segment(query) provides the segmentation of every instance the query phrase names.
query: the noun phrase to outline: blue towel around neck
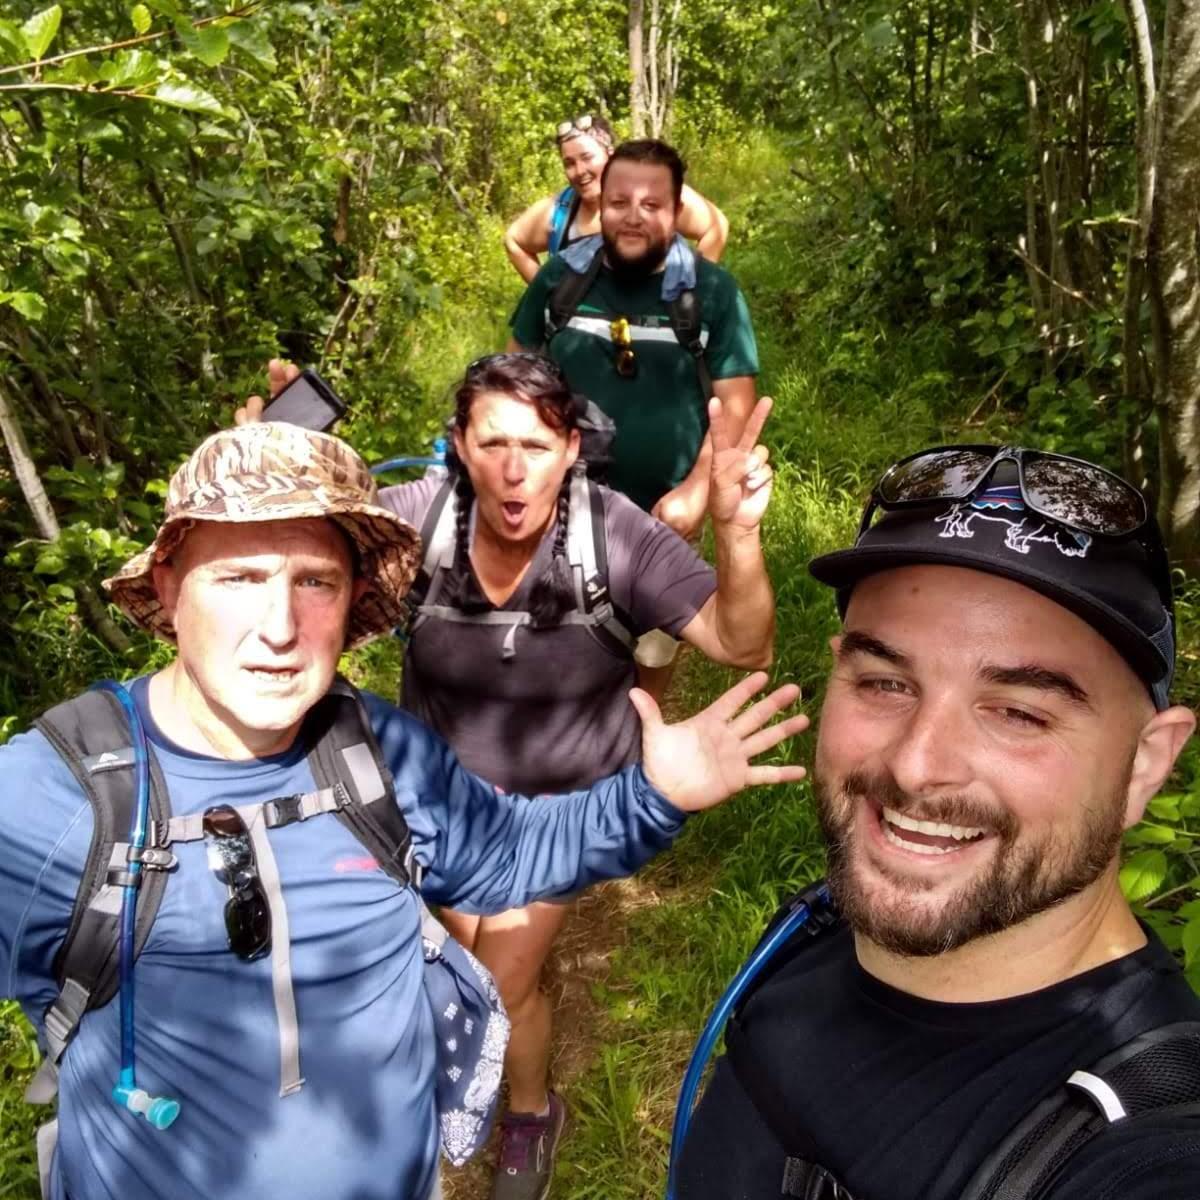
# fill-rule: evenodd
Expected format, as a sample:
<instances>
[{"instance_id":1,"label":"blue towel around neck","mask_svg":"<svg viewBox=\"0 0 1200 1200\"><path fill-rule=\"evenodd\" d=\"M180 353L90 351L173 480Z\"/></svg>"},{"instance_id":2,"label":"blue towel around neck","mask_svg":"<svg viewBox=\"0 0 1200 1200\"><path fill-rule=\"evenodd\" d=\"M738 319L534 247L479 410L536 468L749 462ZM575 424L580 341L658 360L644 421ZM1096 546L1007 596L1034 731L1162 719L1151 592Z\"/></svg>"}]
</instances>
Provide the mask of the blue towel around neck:
<instances>
[{"instance_id":1,"label":"blue towel around neck","mask_svg":"<svg viewBox=\"0 0 1200 1200\"><path fill-rule=\"evenodd\" d=\"M685 238L677 232L668 251L662 273L661 299L668 304L676 300L682 292L696 288L696 258ZM602 250L603 241L601 235L595 233L570 244L561 254L568 267L579 275L586 272L596 253Z\"/></svg>"}]
</instances>

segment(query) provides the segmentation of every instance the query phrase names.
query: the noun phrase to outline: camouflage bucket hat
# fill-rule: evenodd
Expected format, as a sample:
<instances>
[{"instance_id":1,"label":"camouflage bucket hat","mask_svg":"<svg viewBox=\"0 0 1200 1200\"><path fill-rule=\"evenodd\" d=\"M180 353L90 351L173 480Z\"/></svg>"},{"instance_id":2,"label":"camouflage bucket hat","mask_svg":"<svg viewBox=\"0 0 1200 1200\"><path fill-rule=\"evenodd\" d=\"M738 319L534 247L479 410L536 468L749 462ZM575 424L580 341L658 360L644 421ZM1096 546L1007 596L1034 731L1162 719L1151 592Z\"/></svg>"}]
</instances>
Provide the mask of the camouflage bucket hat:
<instances>
[{"instance_id":1,"label":"camouflage bucket hat","mask_svg":"<svg viewBox=\"0 0 1200 1200\"><path fill-rule=\"evenodd\" d=\"M377 486L360 456L339 438L281 422L264 422L221 431L207 439L173 475L166 500L164 519L153 543L103 583L113 600L133 622L167 641L175 641L175 631L157 596L151 573L153 565L167 560L196 521L243 523L326 517L335 521L357 548L360 572L372 585L351 609L346 648L357 646L403 622L403 600L421 563L420 537L409 523L377 503Z\"/></svg>"}]
</instances>

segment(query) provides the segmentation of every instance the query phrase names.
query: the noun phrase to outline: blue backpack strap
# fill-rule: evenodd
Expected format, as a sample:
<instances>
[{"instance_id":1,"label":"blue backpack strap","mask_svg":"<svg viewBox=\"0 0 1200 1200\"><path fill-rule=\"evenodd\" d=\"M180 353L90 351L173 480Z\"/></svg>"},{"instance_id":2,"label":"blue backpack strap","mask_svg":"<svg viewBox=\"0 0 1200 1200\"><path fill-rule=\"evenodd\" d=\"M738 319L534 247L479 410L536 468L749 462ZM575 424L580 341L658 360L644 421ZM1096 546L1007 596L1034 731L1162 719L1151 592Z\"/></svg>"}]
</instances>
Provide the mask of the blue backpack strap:
<instances>
[{"instance_id":1,"label":"blue backpack strap","mask_svg":"<svg viewBox=\"0 0 1200 1200\"><path fill-rule=\"evenodd\" d=\"M559 193L552 211L548 242L548 250L551 255L559 253L566 236L576 196L573 188L568 186Z\"/></svg>"},{"instance_id":2,"label":"blue backpack strap","mask_svg":"<svg viewBox=\"0 0 1200 1200\"><path fill-rule=\"evenodd\" d=\"M91 690L51 709L36 720L35 725L66 764L93 810L92 838L66 935L53 964L60 993L45 1011L43 1022L46 1057L26 1096L32 1103L50 1102L56 1091L56 1068L86 1012L107 1005L118 991L120 896L129 875L130 848L125 842L134 804L134 759L129 728L118 699L106 691ZM135 959L149 936L174 858L168 851L149 847L141 852L134 944ZM166 822L170 812L166 786L154 756L150 751L150 821Z\"/></svg>"}]
</instances>

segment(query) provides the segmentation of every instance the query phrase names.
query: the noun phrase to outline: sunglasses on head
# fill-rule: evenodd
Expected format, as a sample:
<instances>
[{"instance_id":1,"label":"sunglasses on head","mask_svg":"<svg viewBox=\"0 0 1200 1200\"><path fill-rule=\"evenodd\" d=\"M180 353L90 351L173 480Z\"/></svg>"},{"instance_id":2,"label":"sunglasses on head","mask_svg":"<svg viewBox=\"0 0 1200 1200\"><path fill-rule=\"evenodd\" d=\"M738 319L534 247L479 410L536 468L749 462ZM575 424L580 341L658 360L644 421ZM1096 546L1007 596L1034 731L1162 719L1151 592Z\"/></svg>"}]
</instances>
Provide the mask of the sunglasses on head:
<instances>
[{"instance_id":1,"label":"sunglasses on head","mask_svg":"<svg viewBox=\"0 0 1200 1200\"><path fill-rule=\"evenodd\" d=\"M624 378L634 378L637 373L637 359L633 349L630 322L626 317L616 317L610 324L610 335L616 350L615 364L618 375Z\"/></svg>"},{"instance_id":2,"label":"sunglasses on head","mask_svg":"<svg viewBox=\"0 0 1200 1200\"><path fill-rule=\"evenodd\" d=\"M589 113L570 120L566 120L559 123L556 128L556 140L560 143L578 134L587 134L593 137L604 145L610 145L610 140L607 134L595 124L593 117Z\"/></svg>"},{"instance_id":3,"label":"sunglasses on head","mask_svg":"<svg viewBox=\"0 0 1200 1200\"><path fill-rule=\"evenodd\" d=\"M1073 531L1095 537L1117 539L1137 537L1149 556L1156 583L1167 608L1172 609L1169 570L1165 549L1142 492L1112 472L1076 457L1012 446L978 445L953 445L927 449L903 459L889 468L875 485L861 520L857 541L868 531L876 510L894 511L941 501L968 501L984 488L999 463L1009 460L1016 466L1017 479L1016 492L1027 510Z\"/></svg>"},{"instance_id":4,"label":"sunglasses on head","mask_svg":"<svg viewBox=\"0 0 1200 1200\"><path fill-rule=\"evenodd\" d=\"M257 862L248 830L240 814L231 805L218 805L208 809L203 813L202 826L209 853L209 862L217 876L230 890L224 914L229 949L241 960L253 961L265 955L271 948L271 920L269 904L259 876Z\"/></svg>"}]
</instances>

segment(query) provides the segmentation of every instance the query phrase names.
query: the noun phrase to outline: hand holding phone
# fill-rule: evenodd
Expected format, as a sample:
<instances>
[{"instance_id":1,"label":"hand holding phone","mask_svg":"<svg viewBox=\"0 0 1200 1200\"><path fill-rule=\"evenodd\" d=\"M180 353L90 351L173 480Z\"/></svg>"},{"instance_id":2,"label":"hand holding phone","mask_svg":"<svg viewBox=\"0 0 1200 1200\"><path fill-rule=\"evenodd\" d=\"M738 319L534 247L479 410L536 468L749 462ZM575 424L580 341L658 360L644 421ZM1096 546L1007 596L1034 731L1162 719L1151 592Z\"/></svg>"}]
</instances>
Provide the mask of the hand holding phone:
<instances>
[{"instance_id":1,"label":"hand holding phone","mask_svg":"<svg viewBox=\"0 0 1200 1200\"><path fill-rule=\"evenodd\" d=\"M313 369L305 369L276 394L262 413L262 421L283 421L319 431L329 430L347 411L347 406L328 383Z\"/></svg>"}]
</instances>

